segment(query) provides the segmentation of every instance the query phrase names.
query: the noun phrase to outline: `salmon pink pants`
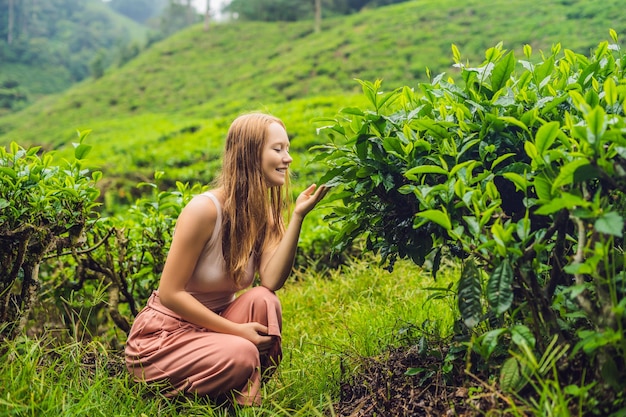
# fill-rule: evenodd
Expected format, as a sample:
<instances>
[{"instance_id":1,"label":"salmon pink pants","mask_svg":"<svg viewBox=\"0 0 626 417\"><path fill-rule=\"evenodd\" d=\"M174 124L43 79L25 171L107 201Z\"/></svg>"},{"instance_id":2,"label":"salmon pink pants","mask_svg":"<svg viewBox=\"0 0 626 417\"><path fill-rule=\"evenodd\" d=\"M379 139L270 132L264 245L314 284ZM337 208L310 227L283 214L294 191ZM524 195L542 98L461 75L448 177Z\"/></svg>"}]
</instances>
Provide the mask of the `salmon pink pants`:
<instances>
[{"instance_id":1,"label":"salmon pink pants","mask_svg":"<svg viewBox=\"0 0 626 417\"><path fill-rule=\"evenodd\" d=\"M186 321L160 303L157 291L153 293L146 306L136 317L125 347L126 365L137 381L154 382L162 381L170 385L167 394L171 396L181 393L205 396L218 400L224 397L233 396L236 402L243 405L259 405L261 401L260 390L263 373L269 373L278 365L282 357L281 342L282 312L279 300L273 292L259 285L247 291L235 299L229 306L218 314L237 323L258 322L268 327L268 334L274 337L275 343L269 353L261 356L253 343L239 336L214 332Z\"/></svg>"}]
</instances>

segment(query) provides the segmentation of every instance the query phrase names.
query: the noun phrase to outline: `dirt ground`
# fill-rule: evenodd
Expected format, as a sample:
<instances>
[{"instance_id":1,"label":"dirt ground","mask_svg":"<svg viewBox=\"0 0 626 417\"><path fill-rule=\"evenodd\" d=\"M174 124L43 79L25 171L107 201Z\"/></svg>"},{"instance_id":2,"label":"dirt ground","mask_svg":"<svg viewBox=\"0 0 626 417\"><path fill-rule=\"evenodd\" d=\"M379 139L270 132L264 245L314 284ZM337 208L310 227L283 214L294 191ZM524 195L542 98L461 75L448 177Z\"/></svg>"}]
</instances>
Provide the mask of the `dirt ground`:
<instances>
[{"instance_id":1,"label":"dirt ground","mask_svg":"<svg viewBox=\"0 0 626 417\"><path fill-rule=\"evenodd\" d=\"M341 384L340 401L334 406L338 416L363 417L400 417L409 416L444 417L451 416L468 417L489 415L502 416L512 415L505 411L511 407L507 402L511 400L500 393L495 386L490 386L478 376L467 373L460 369L450 369L444 374L443 370L446 365L442 354L424 354L419 352L417 347L408 348L404 347L391 350L380 357L364 359L359 374Z\"/></svg>"}]
</instances>

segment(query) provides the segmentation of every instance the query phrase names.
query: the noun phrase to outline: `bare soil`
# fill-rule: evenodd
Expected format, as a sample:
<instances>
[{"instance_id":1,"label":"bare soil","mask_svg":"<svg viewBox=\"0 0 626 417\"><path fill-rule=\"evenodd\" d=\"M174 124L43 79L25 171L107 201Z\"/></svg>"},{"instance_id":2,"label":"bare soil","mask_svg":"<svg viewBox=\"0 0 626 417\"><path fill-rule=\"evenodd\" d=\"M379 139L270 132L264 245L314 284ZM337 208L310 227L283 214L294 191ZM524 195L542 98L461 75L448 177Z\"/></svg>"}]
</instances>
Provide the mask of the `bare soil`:
<instances>
[{"instance_id":1,"label":"bare soil","mask_svg":"<svg viewBox=\"0 0 626 417\"><path fill-rule=\"evenodd\" d=\"M340 400L334 407L338 416L362 417L445 416L454 416L465 417L482 416L497 411L494 415L501 416L513 415L506 412L510 407L510 399L501 394L496 387L483 382L481 377L465 371L460 364L453 365L444 363L445 352L419 353L417 346L392 349L379 357L363 359L362 367L358 375L351 377L341 384ZM443 371L447 365L447 372Z\"/></svg>"}]
</instances>

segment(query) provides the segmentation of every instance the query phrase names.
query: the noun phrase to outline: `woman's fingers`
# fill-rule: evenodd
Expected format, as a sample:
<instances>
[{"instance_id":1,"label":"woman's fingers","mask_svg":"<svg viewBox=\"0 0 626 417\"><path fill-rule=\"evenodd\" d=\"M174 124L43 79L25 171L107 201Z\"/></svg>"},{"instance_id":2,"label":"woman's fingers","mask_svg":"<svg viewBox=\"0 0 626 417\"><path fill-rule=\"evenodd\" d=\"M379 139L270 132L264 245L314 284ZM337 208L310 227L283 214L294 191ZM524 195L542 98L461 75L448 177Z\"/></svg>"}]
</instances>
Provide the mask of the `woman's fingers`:
<instances>
[{"instance_id":1,"label":"woman's fingers","mask_svg":"<svg viewBox=\"0 0 626 417\"><path fill-rule=\"evenodd\" d=\"M275 343L275 337L273 336L264 336L263 335L262 340L258 345L257 343L257 349L258 349L260 353L264 353L270 350Z\"/></svg>"},{"instance_id":2,"label":"woman's fingers","mask_svg":"<svg viewBox=\"0 0 626 417\"><path fill-rule=\"evenodd\" d=\"M296 211L304 215L305 215L314 208L317 203L328 193L329 187L324 186L324 185L317 187L316 184L312 184L312 185L302 192L296 201Z\"/></svg>"}]
</instances>

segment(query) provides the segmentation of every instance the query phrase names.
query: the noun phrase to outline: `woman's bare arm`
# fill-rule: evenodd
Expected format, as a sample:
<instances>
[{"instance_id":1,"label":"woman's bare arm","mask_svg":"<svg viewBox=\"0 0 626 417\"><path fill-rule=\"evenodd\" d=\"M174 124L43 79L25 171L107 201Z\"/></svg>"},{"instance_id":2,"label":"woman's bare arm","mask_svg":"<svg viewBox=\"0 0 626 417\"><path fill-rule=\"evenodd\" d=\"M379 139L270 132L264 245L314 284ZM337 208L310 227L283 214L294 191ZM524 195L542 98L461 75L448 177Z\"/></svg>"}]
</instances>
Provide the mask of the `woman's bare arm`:
<instances>
[{"instance_id":1,"label":"woman's bare arm","mask_svg":"<svg viewBox=\"0 0 626 417\"><path fill-rule=\"evenodd\" d=\"M324 186L317 187L314 183L301 193L296 201L294 211L288 226L283 237L279 243L267 249L262 255L259 273L262 285L273 291L281 289L292 270L302 224L305 217L326 194L329 188Z\"/></svg>"}]
</instances>

